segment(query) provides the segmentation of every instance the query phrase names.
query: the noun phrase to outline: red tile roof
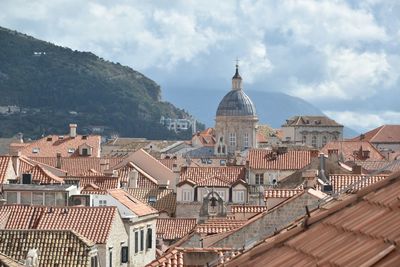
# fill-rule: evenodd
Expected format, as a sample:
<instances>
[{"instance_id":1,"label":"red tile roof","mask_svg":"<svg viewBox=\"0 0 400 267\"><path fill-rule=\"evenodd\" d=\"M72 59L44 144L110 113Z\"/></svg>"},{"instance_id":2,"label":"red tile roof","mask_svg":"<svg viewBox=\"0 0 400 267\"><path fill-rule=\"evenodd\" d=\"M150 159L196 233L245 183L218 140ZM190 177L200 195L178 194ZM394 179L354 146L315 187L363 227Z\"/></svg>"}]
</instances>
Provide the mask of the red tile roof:
<instances>
[{"instance_id":1,"label":"red tile roof","mask_svg":"<svg viewBox=\"0 0 400 267\"><path fill-rule=\"evenodd\" d=\"M269 208L267 206L251 205L232 205L230 208L232 213L260 213L265 211Z\"/></svg>"},{"instance_id":2,"label":"red tile roof","mask_svg":"<svg viewBox=\"0 0 400 267\"><path fill-rule=\"evenodd\" d=\"M100 173L103 171L101 166L101 162L108 161L110 169L113 169L114 166L120 163L124 159L118 158L100 158L78 157L74 157L70 158L64 157L61 160L61 169L66 171L68 176L76 176L81 175L86 173L90 170L94 170ZM57 164L57 157L30 157L35 161L46 164L55 168Z\"/></svg>"},{"instance_id":3,"label":"red tile roof","mask_svg":"<svg viewBox=\"0 0 400 267\"><path fill-rule=\"evenodd\" d=\"M69 136L63 136L61 139L60 136L54 135L50 135L45 137L27 144L27 145L22 147L11 144L12 147L26 156L31 157L56 157L57 153L61 153L61 157L79 157L78 147L84 144L89 145L93 149L92 153L90 157L98 157L100 154L100 150L101 136L96 135L92 135L86 136L78 135L73 138ZM69 149L74 149L74 153L69 153Z\"/></svg>"},{"instance_id":4,"label":"red tile roof","mask_svg":"<svg viewBox=\"0 0 400 267\"><path fill-rule=\"evenodd\" d=\"M329 181L331 182L332 188L335 193L353 184L355 184L355 185L354 189L348 191L350 192L354 192L362 188L370 185L386 178L387 178L387 175L371 176L362 175L350 174L337 174L333 175L329 175Z\"/></svg>"},{"instance_id":5,"label":"red tile roof","mask_svg":"<svg viewBox=\"0 0 400 267\"><path fill-rule=\"evenodd\" d=\"M214 234L226 232L230 231L239 227L246 223L246 220L224 219L210 219L204 223L196 225L195 231L196 233L207 234Z\"/></svg>"},{"instance_id":6,"label":"red tile roof","mask_svg":"<svg viewBox=\"0 0 400 267\"><path fill-rule=\"evenodd\" d=\"M267 189L269 190L265 190L265 198L289 198L300 193L304 191L303 189Z\"/></svg>"},{"instance_id":7,"label":"red tile roof","mask_svg":"<svg viewBox=\"0 0 400 267\"><path fill-rule=\"evenodd\" d=\"M9 230L14 229L27 229L50 230L73 230L90 240L96 243L104 244L108 240L110 233L112 224L116 216L119 216L118 212L116 207L52 207L34 206L12 205L0 206L0 218L6 218L4 228Z\"/></svg>"},{"instance_id":8,"label":"red tile roof","mask_svg":"<svg viewBox=\"0 0 400 267\"><path fill-rule=\"evenodd\" d=\"M167 212L171 216L175 215L176 207L176 195L172 189L164 189L152 188L154 189L146 188L126 188L127 192L134 197L145 203L147 203L156 209L160 212ZM156 203L149 203L149 197L156 197Z\"/></svg>"},{"instance_id":9,"label":"red tile roof","mask_svg":"<svg viewBox=\"0 0 400 267\"><path fill-rule=\"evenodd\" d=\"M348 140L346 141L333 141L329 142L322 148L321 152L329 156L329 155L336 154L340 157L343 155L343 161L370 160L384 160L384 156L368 141L352 141ZM362 151L369 151L369 158L365 158L359 153Z\"/></svg>"},{"instance_id":10,"label":"red tile roof","mask_svg":"<svg viewBox=\"0 0 400 267\"><path fill-rule=\"evenodd\" d=\"M108 190L108 193L114 198L122 204L139 217L154 214L158 214L157 210L135 198L130 194L124 190L122 189L111 189L113 190Z\"/></svg>"},{"instance_id":11,"label":"red tile roof","mask_svg":"<svg viewBox=\"0 0 400 267\"><path fill-rule=\"evenodd\" d=\"M215 135L215 131L214 128L208 128L203 131L199 132L197 132L192 138L192 143L194 139L196 139L204 146L209 147L213 147L216 143Z\"/></svg>"},{"instance_id":12,"label":"red tile roof","mask_svg":"<svg viewBox=\"0 0 400 267\"><path fill-rule=\"evenodd\" d=\"M315 151L302 151L292 150L285 153L274 156L274 152L270 150L262 149L250 149L248 156L249 167L252 169L283 170L297 170L301 169L310 164L312 156Z\"/></svg>"},{"instance_id":13,"label":"red tile roof","mask_svg":"<svg viewBox=\"0 0 400 267\"><path fill-rule=\"evenodd\" d=\"M30 249L38 249L38 266L87 266L90 264L91 252L95 250L94 243L85 239L75 232L70 230L0 230L0 253L21 262L24 262ZM28 266L24 264L18 265L9 262L5 263L3 256L0 262L2 262L1 266Z\"/></svg>"},{"instance_id":14,"label":"red tile roof","mask_svg":"<svg viewBox=\"0 0 400 267\"><path fill-rule=\"evenodd\" d=\"M384 169L385 172L395 172L400 171L400 161L390 161L382 160L380 161L356 161L355 163L360 166L364 169L370 172L379 170Z\"/></svg>"},{"instance_id":15,"label":"red tile roof","mask_svg":"<svg viewBox=\"0 0 400 267\"><path fill-rule=\"evenodd\" d=\"M187 180L192 181L196 184L200 186L205 186L228 187L234 183L240 180L244 181L245 177L245 167L228 166L230 167L189 167L181 169L180 178L180 182L183 182Z\"/></svg>"},{"instance_id":16,"label":"red tile roof","mask_svg":"<svg viewBox=\"0 0 400 267\"><path fill-rule=\"evenodd\" d=\"M156 233L158 237L160 237L165 240L172 240L179 239L183 237L193 230L197 223L197 219L195 218L158 218L156 227L157 231Z\"/></svg>"},{"instance_id":17,"label":"red tile roof","mask_svg":"<svg viewBox=\"0 0 400 267\"><path fill-rule=\"evenodd\" d=\"M80 188L84 188L88 185L95 185L99 187L99 189L105 190L119 188L120 185L118 177L102 176L87 176L85 177L72 177L64 178L65 183L70 183L73 181L79 181L79 184Z\"/></svg>"},{"instance_id":18,"label":"red tile roof","mask_svg":"<svg viewBox=\"0 0 400 267\"><path fill-rule=\"evenodd\" d=\"M138 171L138 175L137 186L140 188L158 188L158 181L155 179L131 162L129 162L123 167L118 169L118 175L120 179L121 183L128 183L129 181L129 173L135 170Z\"/></svg>"},{"instance_id":19,"label":"red tile roof","mask_svg":"<svg viewBox=\"0 0 400 267\"><path fill-rule=\"evenodd\" d=\"M10 165L11 163L12 165L11 157L9 156L0 156L0 183L6 182L5 181L7 174L8 169L9 171Z\"/></svg>"},{"instance_id":20,"label":"red tile roof","mask_svg":"<svg viewBox=\"0 0 400 267\"><path fill-rule=\"evenodd\" d=\"M398 210L400 186L400 173L396 173L387 178L362 189L356 193L322 207L311 214L306 221L299 222L293 227L286 229L279 234L267 239L224 266L252 266L257 265L282 266L282 263L289 266L295 265L312 266L320 265L333 266L397 266L400 261L400 228L398 224L400 217ZM304 228L304 222L308 224Z\"/></svg>"},{"instance_id":21,"label":"red tile roof","mask_svg":"<svg viewBox=\"0 0 400 267\"><path fill-rule=\"evenodd\" d=\"M350 140L357 141L362 140L371 142L372 143L400 143L400 125L383 125L363 134L355 138L354 138Z\"/></svg>"},{"instance_id":22,"label":"red tile roof","mask_svg":"<svg viewBox=\"0 0 400 267\"><path fill-rule=\"evenodd\" d=\"M293 126L305 126L316 127L337 126L344 126L337 123L337 122L325 116L294 116L287 120L285 124L281 126L284 126L282 127Z\"/></svg>"},{"instance_id":23,"label":"red tile roof","mask_svg":"<svg viewBox=\"0 0 400 267\"><path fill-rule=\"evenodd\" d=\"M163 159L159 159L159 160L163 165L167 167L171 170L173 170L174 166L174 164L177 165L177 159L169 158L165 158Z\"/></svg>"},{"instance_id":24,"label":"red tile roof","mask_svg":"<svg viewBox=\"0 0 400 267\"><path fill-rule=\"evenodd\" d=\"M42 184L60 184L64 183L64 180L61 178L55 175L38 165L37 165L33 167L28 171L25 173L28 173L32 175L32 181Z\"/></svg>"}]
</instances>

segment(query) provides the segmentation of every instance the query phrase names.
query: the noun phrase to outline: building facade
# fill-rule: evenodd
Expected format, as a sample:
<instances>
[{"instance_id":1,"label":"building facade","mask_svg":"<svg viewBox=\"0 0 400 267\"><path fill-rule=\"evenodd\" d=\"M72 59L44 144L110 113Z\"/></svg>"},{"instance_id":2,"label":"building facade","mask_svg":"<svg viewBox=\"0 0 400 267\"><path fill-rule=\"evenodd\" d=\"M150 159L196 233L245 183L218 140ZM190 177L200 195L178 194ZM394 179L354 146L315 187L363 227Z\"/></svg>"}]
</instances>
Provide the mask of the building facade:
<instances>
[{"instance_id":1,"label":"building facade","mask_svg":"<svg viewBox=\"0 0 400 267\"><path fill-rule=\"evenodd\" d=\"M227 93L219 104L216 114L216 122L215 126L216 140L214 151L216 155L231 155L238 151L242 151L248 148L252 148L256 147L256 131L258 120L256 113L255 107L250 98L246 95L242 89L242 79L239 73L238 66L236 64L236 72L232 79L232 90L228 93Z\"/></svg>"}]
</instances>

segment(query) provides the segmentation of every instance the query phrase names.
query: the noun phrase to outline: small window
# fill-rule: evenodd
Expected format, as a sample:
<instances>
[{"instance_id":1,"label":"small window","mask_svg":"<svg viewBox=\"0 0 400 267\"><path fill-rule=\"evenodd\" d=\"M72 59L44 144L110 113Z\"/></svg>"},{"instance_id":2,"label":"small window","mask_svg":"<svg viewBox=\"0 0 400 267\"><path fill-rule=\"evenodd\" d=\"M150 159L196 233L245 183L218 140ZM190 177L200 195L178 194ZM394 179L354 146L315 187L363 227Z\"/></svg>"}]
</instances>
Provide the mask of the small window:
<instances>
[{"instance_id":1,"label":"small window","mask_svg":"<svg viewBox=\"0 0 400 267\"><path fill-rule=\"evenodd\" d=\"M40 149L38 148L33 148L32 151L32 153L36 154L40 152Z\"/></svg>"},{"instance_id":2,"label":"small window","mask_svg":"<svg viewBox=\"0 0 400 267\"><path fill-rule=\"evenodd\" d=\"M149 249L153 248L152 247L152 228L148 228L147 231L147 244L146 248Z\"/></svg>"},{"instance_id":3,"label":"small window","mask_svg":"<svg viewBox=\"0 0 400 267\"><path fill-rule=\"evenodd\" d=\"M82 150L82 154L83 156L87 156L88 154L88 149L87 148L83 148Z\"/></svg>"},{"instance_id":4,"label":"small window","mask_svg":"<svg viewBox=\"0 0 400 267\"><path fill-rule=\"evenodd\" d=\"M231 147L235 147L236 145L236 133L230 133L229 138L229 143Z\"/></svg>"},{"instance_id":5,"label":"small window","mask_svg":"<svg viewBox=\"0 0 400 267\"><path fill-rule=\"evenodd\" d=\"M216 190L216 191L221 198L221 199L225 201L225 191L220 190Z\"/></svg>"},{"instance_id":6,"label":"small window","mask_svg":"<svg viewBox=\"0 0 400 267\"><path fill-rule=\"evenodd\" d=\"M244 147L247 148L249 147L249 135L250 134L246 133L244 135Z\"/></svg>"},{"instance_id":7,"label":"small window","mask_svg":"<svg viewBox=\"0 0 400 267\"><path fill-rule=\"evenodd\" d=\"M306 144L307 140L307 136L305 135L303 135L302 139L302 143L305 144Z\"/></svg>"},{"instance_id":8,"label":"small window","mask_svg":"<svg viewBox=\"0 0 400 267\"><path fill-rule=\"evenodd\" d=\"M156 203L157 199L157 197L155 196L149 196L148 199L148 203Z\"/></svg>"},{"instance_id":9,"label":"small window","mask_svg":"<svg viewBox=\"0 0 400 267\"><path fill-rule=\"evenodd\" d=\"M55 204L55 193L50 192L46 192L45 195L45 205L48 206L54 206Z\"/></svg>"},{"instance_id":10,"label":"small window","mask_svg":"<svg viewBox=\"0 0 400 267\"><path fill-rule=\"evenodd\" d=\"M20 192L20 204L31 204L32 202L31 196L31 192Z\"/></svg>"},{"instance_id":11,"label":"small window","mask_svg":"<svg viewBox=\"0 0 400 267\"><path fill-rule=\"evenodd\" d=\"M318 137L314 136L312 138L312 145L315 149L317 146L317 138Z\"/></svg>"},{"instance_id":12,"label":"small window","mask_svg":"<svg viewBox=\"0 0 400 267\"><path fill-rule=\"evenodd\" d=\"M220 160L220 164L221 166L225 166L226 164L226 160Z\"/></svg>"},{"instance_id":13,"label":"small window","mask_svg":"<svg viewBox=\"0 0 400 267\"><path fill-rule=\"evenodd\" d=\"M140 251L143 251L144 249L144 231L142 228L140 231Z\"/></svg>"},{"instance_id":14,"label":"small window","mask_svg":"<svg viewBox=\"0 0 400 267\"><path fill-rule=\"evenodd\" d=\"M32 195L32 204L35 205L41 205L45 204L43 202L43 193L41 192L33 192Z\"/></svg>"},{"instance_id":15,"label":"small window","mask_svg":"<svg viewBox=\"0 0 400 267\"><path fill-rule=\"evenodd\" d=\"M326 145L327 141L327 137L325 136L323 136L322 139L322 147L324 147Z\"/></svg>"},{"instance_id":16,"label":"small window","mask_svg":"<svg viewBox=\"0 0 400 267\"><path fill-rule=\"evenodd\" d=\"M123 246L122 248L121 246L121 263L127 263L128 261L128 255L129 251L127 246Z\"/></svg>"},{"instance_id":17,"label":"small window","mask_svg":"<svg viewBox=\"0 0 400 267\"><path fill-rule=\"evenodd\" d=\"M189 202L193 201L192 198L192 191L190 190L182 190L182 196L183 194L182 201Z\"/></svg>"},{"instance_id":18,"label":"small window","mask_svg":"<svg viewBox=\"0 0 400 267\"><path fill-rule=\"evenodd\" d=\"M107 201L105 200L99 200L99 206L107 206Z\"/></svg>"},{"instance_id":19,"label":"small window","mask_svg":"<svg viewBox=\"0 0 400 267\"><path fill-rule=\"evenodd\" d=\"M71 154L75 152L75 149L73 148L69 148L68 151L69 154Z\"/></svg>"},{"instance_id":20,"label":"small window","mask_svg":"<svg viewBox=\"0 0 400 267\"><path fill-rule=\"evenodd\" d=\"M258 185L263 185L264 183L264 174L256 174L255 177L255 184Z\"/></svg>"},{"instance_id":21,"label":"small window","mask_svg":"<svg viewBox=\"0 0 400 267\"><path fill-rule=\"evenodd\" d=\"M113 255L111 247L109 250L109 266L112 267L113 260L112 257Z\"/></svg>"},{"instance_id":22,"label":"small window","mask_svg":"<svg viewBox=\"0 0 400 267\"><path fill-rule=\"evenodd\" d=\"M138 253L139 249L139 233L137 230L134 235L135 247L134 249L135 253Z\"/></svg>"},{"instance_id":23,"label":"small window","mask_svg":"<svg viewBox=\"0 0 400 267\"><path fill-rule=\"evenodd\" d=\"M95 257L91 257L91 267L97 267L98 265L98 261L97 256L93 256Z\"/></svg>"},{"instance_id":24,"label":"small window","mask_svg":"<svg viewBox=\"0 0 400 267\"><path fill-rule=\"evenodd\" d=\"M6 192L7 204L17 204L17 192Z\"/></svg>"}]
</instances>

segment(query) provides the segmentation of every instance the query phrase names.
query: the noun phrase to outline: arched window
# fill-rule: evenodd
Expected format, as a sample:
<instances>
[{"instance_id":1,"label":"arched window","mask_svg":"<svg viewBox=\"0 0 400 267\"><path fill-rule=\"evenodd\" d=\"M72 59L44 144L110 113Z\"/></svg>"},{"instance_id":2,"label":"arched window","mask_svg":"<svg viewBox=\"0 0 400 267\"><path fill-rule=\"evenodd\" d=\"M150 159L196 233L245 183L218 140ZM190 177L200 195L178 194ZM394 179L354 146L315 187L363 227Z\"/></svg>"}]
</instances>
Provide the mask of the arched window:
<instances>
[{"instance_id":1,"label":"arched window","mask_svg":"<svg viewBox=\"0 0 400 267\"><path fill-rule=\"evenodd\" d=\"M327 137L325 136L323 136L322 139L322 147L324 147L326 145L327 141Z\"/></svg>"},{"instance_id":2,"label":"arched window","mask_svg":"<svg viewBox=\"0 0 400 267\"><path fill-rule=\"evenodd\" d=\"M305 136L304 134L302 137L302 143L305 144L306 144L307 138L306 134Z\"/></svg>"},{"instance_id":3,"label":"arched window","mask_svg":"<svg viewBox=\"0 0 400 267\"><path fill-rule=\"evenodd\" d=\"M249 146L249 134L247 133L245 133L243 138L244 140L243 139L244 148L248 148Z\"/></svg>"},{"instance_id":4,"label":"arched window","mask_svg":"<svg viewBox=\"0 0 400 267\"><path fill-rule=\"evenodd\" d=\"M221 146L218 146L218 154L222 153L221 152Z\"/></svg>"},{"instance_id":5,"label":"arched window","mask_svg":"<svg viewBox=\"0 0 400 267\"><path fill-rule=\"evenodd\" d=\"M316 136L312 136L312 145L315 149L317 146L317 137Z\"/></svg>"},{"instance_id":6,"label":"arched window","mask_svg":"<svg viewBox=\"0 0 400 267\"><path fill-rule=\"evenodd\" d=\"M229 138L229 143L231 147L236 147L236 133L230 133Z\"/></svg>"}]
</instances>

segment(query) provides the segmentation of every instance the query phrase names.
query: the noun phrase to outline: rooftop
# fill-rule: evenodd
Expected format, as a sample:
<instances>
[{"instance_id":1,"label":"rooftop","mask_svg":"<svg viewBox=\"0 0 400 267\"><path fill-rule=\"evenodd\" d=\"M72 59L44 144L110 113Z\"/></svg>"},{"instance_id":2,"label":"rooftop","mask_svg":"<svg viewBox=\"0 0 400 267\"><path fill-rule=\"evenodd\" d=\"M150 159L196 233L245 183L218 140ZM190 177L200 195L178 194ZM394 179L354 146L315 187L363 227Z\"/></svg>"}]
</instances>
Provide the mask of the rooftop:
<instances>
[{"instance_id":1,"label":"rooftop","mask_svg":"<svg viewBox=\"0 0 400 267\"><path fill-rule=\"evenodd\" d=\"M158 218L156 227L157 231L156 233L158 238L159 237L160 237L165 240L173 240L182 238L195 228L195 227L197 223L197 219L195 218Z\"/></svg>"},{"instance_id":2,"label":"rooftop","mask_svg":"<svg viewBox=\"0 0 400 267\"><path fill-rule=\"evenodd\" d=\"M352 140L356 141L365 140L363 141L368 141L372 143L400 143L400 125L383 125L379 127L372 130L352 139Z\"/></svg>"},{"instance_id":3,"label":"rooftop","mask_svg":"<svg viewBox=\"0 0 400 267\"><path fill-rule=\"evenodd\" d=\"M313 156L317 154L312 150L305 151L301 150L290 150L285 153L280 154L266 149L250 149L247 159L249 163L249 167L252 169L282 170L297 170L301 169L310 164Z\"/></svg>"},{"instance_id":4,"label":"rooftop","mask_svg":"<svg viewBox=\"0 0 400 267\"><path fill-rule=\"evenodd\" d=\"M245 177L245 167L229 166L226 167L190 167L182 168L180 176L180 182L189 181L194 183L200 186L217 186L228 187L234 183L240 181L244 181Z\"/></svg>"},{"instance_id":5,"label":"rooftop","mask_svg":"<svg viewBox=\"0 0 400 267\"><path fill-rule=\"evenodd\" d=\"M156 209L160 212L167 212L169 216L174 216L176 209L176 195L172 189L150 188L126 188L127 192L134 197L138 199L144 203L147 203ZM149 201L154 198L155 202Z\"/></svg>"},{"instance_id":6,"label":"rooftop","mask_svg":"<svg viewBox=\"0 0 400 267\"><path fill-rule=\"evenodd\" d=\"M291 119L286 120L286 123L281 127L296 126L306 126L319 127L334 126L343 127L343 125L339 124L335 121L325 116L309 116L305 115L307 116L296 116L289 118Z\"/></svg>"},{"instance_id":7,"label":"rooftop","mask_svg":"<svg viewBox=\"0 0 400 267\"><path fill-rule=\"evenodd\" d=\"M113 190L108 190L108 193L114 198L126 207L136 215L139 217L144 216L155 214L158 214L158 211L150 206L133 197L133 196L124 190L122 189L111 189Z\"/></svg>"}]
</instances>

